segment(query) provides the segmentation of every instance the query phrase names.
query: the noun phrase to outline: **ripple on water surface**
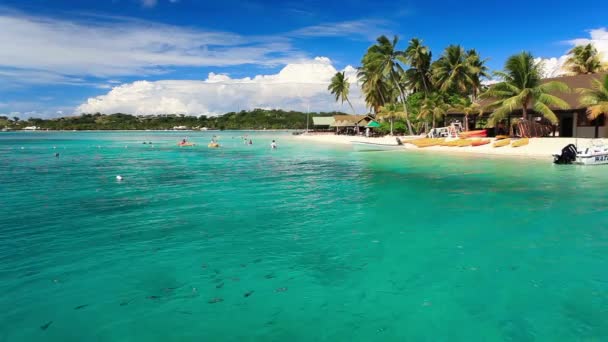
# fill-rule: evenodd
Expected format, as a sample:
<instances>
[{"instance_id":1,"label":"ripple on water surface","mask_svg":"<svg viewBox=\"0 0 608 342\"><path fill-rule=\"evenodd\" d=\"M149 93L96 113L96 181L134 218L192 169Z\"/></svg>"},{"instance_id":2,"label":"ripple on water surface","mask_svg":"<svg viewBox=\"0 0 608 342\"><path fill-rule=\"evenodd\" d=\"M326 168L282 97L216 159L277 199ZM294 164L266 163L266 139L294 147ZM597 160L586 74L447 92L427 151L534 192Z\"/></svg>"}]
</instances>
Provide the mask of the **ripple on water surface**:
<instances>
[{"instance_id":1,"label":"ripple on water surface","mask_svg":"<svg viewBox=\"0 0 608 342\"><path fill-rule=\"evenodd\" d=\"M603 340L608 338L606 315L608 280L605 274L608 219L607 179L603 168L557 167L541 161L434 155L427 153L354 153L345 148L301 143L285 133L251 133L253 147L240 143L243 132L219 132L222 149L206 149L211 133L187 133L199 146L179 149L175 144L185 133L160 132L72 133L9 133L0 135L0 189L3 193L0 220L0 341L135 341L348 340ZM276 138L280 149L271 152L268 143Z\"/></svg>"}]
</instances>

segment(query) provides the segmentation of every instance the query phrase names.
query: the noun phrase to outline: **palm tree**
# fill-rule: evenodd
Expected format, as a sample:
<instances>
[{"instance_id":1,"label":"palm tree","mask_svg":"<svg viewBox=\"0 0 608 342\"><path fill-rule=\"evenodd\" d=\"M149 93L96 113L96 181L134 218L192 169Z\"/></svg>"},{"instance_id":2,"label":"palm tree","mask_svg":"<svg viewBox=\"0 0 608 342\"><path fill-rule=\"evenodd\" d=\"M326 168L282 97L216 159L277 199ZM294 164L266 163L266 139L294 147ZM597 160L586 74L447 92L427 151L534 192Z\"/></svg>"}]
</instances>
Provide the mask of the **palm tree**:
<instances>
[{"instance_id":1,"label":"palm tree","mask_svg":"<svg viewBox=\"0 0 608 342\"><path fill-rule=\"evenodd\" d=\"M472 101L467 98L463 98L460 102L454 105L449 108L464 114L464 125L465 131L468 131L468 119L469 115L473 114L482 115L483 111L482 107L477 103Z\"/></svg>"},{"instance_id":2,"label":"palm tree","mask_svg":"<svg viewBox=\"0 0 608 342\"><path fill-rule=\"evenodd\" d=\"M358 69L357 76L361 83L362 90L365 97L365 101L369 108L371 108L376 115L379 111L379 110L385 103L390 102L384 97L389 95L388 85L383 76L379 73L373 70L368 66L363 66Z\"/></svg>"},{"instance_id":3,"label":"palm tree","mask_svg":"<svg viewBox=\"0 0 608 342\"><path fill-rule=\"evenodd\" d=\"M488 67L484 64L487 62L487 59L481 59L481 58L475 49L471 49L466 52L466 62L469 66L468 69L470 73L471 81L471 95L473 100L477 100L477 96L480 92L482 87L481 78L490 78L489 71Z\"/></svg>"},{"instance_id":4,"label":"palm tree","mask_svg":"<svg viewBox=\"0 0 608 342\"><path fill-rule=\"evenodd\" d=\"M389 103L382 107L381 107L379 112L377 116L380 120L389 120L390 124L390 135L393 136L393 127L395 119L402 119L407 118L407 113L402 110L402 106L394 103Z\"/></svg>"},{"instance_id":5,"label":"palm tree","mask_svg":"<svg viewBox=\"0 0 608 342\"><path fill-rule=\"evenodd\" d=\"M596 79L592 80L591 89L577 89L581 94L580 101L582 105L587 106L587 116L592 120L597 118L602 115L608 115L608 75L606 75L600 80Z\"/></svg>"},{"instance_id":6,"label":"palm tree","mask_svg":"<svg viewBox=\"0 0 608 342\"><path fill-rule=\"evenodd\" d=\"M607 66L602 64L599 53L591 43L586 45L579 45L575 47L568 52L569 56L565 63L564 67L572 74L590 74L608 70Z\"/></svg>"},{"instance_id":7,"label":"palm tree","mask_svg":"<svg viewBox=\"0 0 608 342\"><path fill-rule=\"evenodd\" d=\"M406 85L415 92L418 91L424 91L427 95L431 90L430 68L431 64L432 54L427 46L422 45L422 40L416 38L412 38L409 43L409 44L404 53L405 60L411 67L405 71L405 75Z\"/></svg>"},{"instance_id":8,"label":"palm tree","mask_svg":"<svg viewBox=\"0 0 608 342\"><path fill-rule=\"evenodd\" d=\"M404 62L405 60L403 52L396 50L396 46L398 42L398 38L396 35L391 42L387 37L383 35L377 38L377 42L369 48L363 59L363 64L369 71L382 74L393 89L397 89L400 95L403 106L403 111L407 113L406 97L403 89L399 81L404 70L398 62ZM410 134L413 134L412 126L408 117L406 116L406 120Z\"/></svg>"},{"instance_id":9,"label":"palm tree","mask_svg":"<svg viewBox=\"0 0 608 342\"><path fill-rule=\"evenodd\" d=\"M496 72L497 75L503 78L503 82L492 85L482 96L496 100L487 107L494 108L491 118L491 124L502 120L515 110L522 109L522 119L526 120L529 108L540 114L556 125L558 120L555 114L549 107L552 106L562 109L566 109L570 106L565 101L558 97L550 94L554 92L569 92L568 86L561 82L554 81L543 83L541 81L541 72L542 64L535 62L533 56L527 52L523 52L509 57L506 63L504 72Z\"/></svg>"},{"instance_id":10,"label":"palm tree","mask_svg":"<svg viewBox=\"0 0 608 342\"><path fill-rule=\"evenodd\" d=\"M340 99L342 105L346 100L355 115L355 111L349 99L348 99L350 84L345 76L345 72L337 72L332 78L330 83L328 89L331 93L331 94L335 96L335 100L337 103Z\"/></svg>"},{"instance_id":11,"label":"palm tree","mask_svg":"<svg viewBox=\"0 0 608 342\"><path fill-rule=\"evenodd\" d=\"M428 120L431 119L432 123L432 128L436 128L436 120L443 118L448 111L449 107L445 102L442 95L438 93L432 93L425 97L422 101L418 117L420 119Z\"/></svg>"},{"instance_id":12,"label":"palm tree","mask_svg":"<svg viewBox=\"0 0 608 342\"><path fill-rule=\"evenodd\" d=\"M446 92L456 92L465 95L474 84L473 71L467 60L467 55L462 47L458 45L449 45L444 51L441 57L432 64L432 70L433 80L437 85L439 90Z\"/></svg>"}]
</instances>

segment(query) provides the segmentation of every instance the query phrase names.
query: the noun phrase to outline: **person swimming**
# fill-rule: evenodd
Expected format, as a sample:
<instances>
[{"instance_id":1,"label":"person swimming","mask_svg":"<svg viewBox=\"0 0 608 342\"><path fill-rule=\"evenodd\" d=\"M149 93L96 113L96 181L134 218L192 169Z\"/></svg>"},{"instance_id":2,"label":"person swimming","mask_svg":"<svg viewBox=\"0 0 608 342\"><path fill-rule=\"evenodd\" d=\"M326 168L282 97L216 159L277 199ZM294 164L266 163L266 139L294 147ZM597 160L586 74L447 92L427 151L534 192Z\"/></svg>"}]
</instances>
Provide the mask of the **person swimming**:
<instances>
[{"instance_id":1,"label":"person swimming","mask_svg":"<svg viewBox=\"0 0 608 342\"><path fill-rule=\"evenodd\" d=\"M275 141L276 140L272 140L271 147L271 149L277 149L277 145Z\"/></svg>"},{"instance_id":2,"label":"person swimming","mask_svg":"<svg viewBox=\"0 0 608 342\"><path fill-rule=\"evenodd\" d=\"M252 140L250 139L248 143L250 145L252 145Z\"/></svg>"}]
</instances>

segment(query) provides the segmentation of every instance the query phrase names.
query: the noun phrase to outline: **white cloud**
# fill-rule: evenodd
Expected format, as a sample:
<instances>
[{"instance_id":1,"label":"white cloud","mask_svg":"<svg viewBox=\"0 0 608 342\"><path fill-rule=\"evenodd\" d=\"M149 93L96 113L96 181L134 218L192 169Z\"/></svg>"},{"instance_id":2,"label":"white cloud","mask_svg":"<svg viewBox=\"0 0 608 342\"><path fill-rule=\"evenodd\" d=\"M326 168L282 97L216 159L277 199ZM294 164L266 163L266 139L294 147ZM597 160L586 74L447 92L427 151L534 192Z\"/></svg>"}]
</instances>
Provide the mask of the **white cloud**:
<instances>
[{"instance_id":1,"label":"white cloud","mask_svg":"<svg viewBox=\"0 0 608 342\"><path fill-rule=\"evenodd\" d=\"M600 54L603 61L608 63L608 32L607 28L600 28L596 29L589 30L590 38L579 38L568 41L567 44L573 47L577 45L585 45L590 43L594 45ZM557 58L537 58L536 61L544 63L543 64L544 77L556 77L565 74L566 72L564 65L568 57L566 54Z\"/></svg>"},{"instance_id":2,"label":"white cloud","mask_svg":"<svg viewBox=\"0 0 608 342\"><path fill-rule=\"evenodd\" d=\"M290 43L285 39L277 38L272 40L267 37L244 37L235 33L187 28L122 18L106 18L86 23L76 20L62 20L43 17L33 17L12 12L2 13L0 8L0 46L7 47L0 50L0 69L7 70L30 72L35 71L64 75L71 75L100 77L159 73L173 67L216 66L230 66L247 64L266 65L281 65L305 55L293 50Z\"/></svg>"},{"instance_id":3,"label":"white cloud","mask_svg":"<svg viewBox=\"0 0 608 342\"><path fill-rule=\"evenodd\" d=\"M327 57L318 57L313 60L288 64L276 74L262 75L237 79L233 79L229 75L210 73L206 80L167 80L151 82L139 81L114 87L111 91L104 95L89 99L76 109L76 113L92 113L96 112L109 113L121 112L141 115L143 114L178 113L193 115L205 114L212 115L241 109L264 108L280 108L290 110L305 110L309 104L312 111L340 110L349 111L348 107L336 103L327 89L330 79L337 71ZM359 87L356 81L356 70L348 65L344 70L351 81L351 101L359 112L365 111L365 105L361 98Z\"/></svg>"},{"instance_id":4,"label":"white cloud","mask_svg":"<svg viewBox=\"0 0 608 342\"><path fill-rule=\"evenodd\" d=\"M375 40L377 37L390 31L388 27L391 23L384 20L370 19L364 19L360 20L356 20L340 22L325 23L317 25L302 28L289 33L293 36L306 37L356 37L371 40Z\"/></svg>"}]
</instances>

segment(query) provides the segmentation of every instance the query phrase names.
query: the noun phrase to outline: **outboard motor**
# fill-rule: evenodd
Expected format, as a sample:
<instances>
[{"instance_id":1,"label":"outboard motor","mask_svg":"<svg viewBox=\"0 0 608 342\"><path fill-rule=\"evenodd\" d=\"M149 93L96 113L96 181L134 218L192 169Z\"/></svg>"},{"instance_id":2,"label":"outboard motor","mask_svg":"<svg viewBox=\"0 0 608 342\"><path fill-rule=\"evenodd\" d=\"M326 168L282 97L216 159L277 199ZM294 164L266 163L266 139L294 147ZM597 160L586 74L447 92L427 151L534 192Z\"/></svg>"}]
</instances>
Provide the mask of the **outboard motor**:
<instances>
[{"instance_id":1,"label":"outboard motor","mask_svg":"<svg viewBox=\"0 0 608 342\"><path fill-rule=\"evenodd\" d=\"M577 153L577 149L575 145L574 144L570 144L568 145L562 149L561 154L555 154L554 157L554 163L557 164L572 164L576 159Z\"/></svg>"}]
</instances>

